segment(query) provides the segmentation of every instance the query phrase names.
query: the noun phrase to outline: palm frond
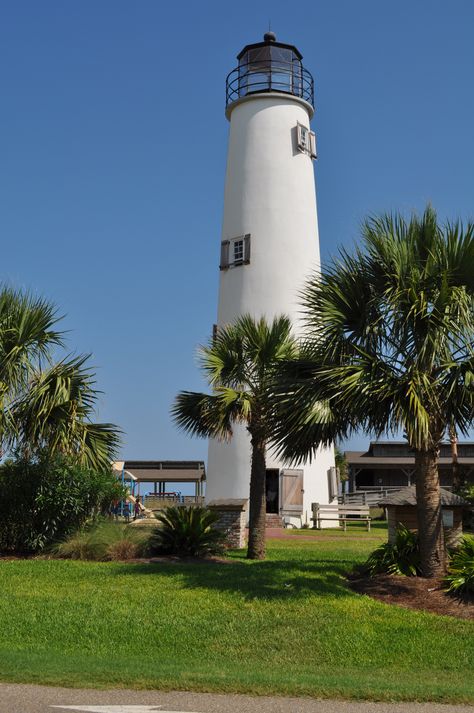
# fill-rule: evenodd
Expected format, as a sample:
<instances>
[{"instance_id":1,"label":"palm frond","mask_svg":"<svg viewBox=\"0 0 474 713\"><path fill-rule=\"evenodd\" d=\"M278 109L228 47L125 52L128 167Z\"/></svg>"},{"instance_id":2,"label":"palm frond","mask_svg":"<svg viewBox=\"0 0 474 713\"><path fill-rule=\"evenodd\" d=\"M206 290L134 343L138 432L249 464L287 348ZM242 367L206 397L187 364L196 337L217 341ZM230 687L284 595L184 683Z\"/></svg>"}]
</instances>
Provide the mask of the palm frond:
<instances>
[{"instance_id":1,"label":"palm frond","mask_svg":"<svg viewBox=\"0 0 474 713\"><path fill-rule=\"evenodd\" d=\"M421 217L415 215L408 221L396 214L370 217L362 227L362 244L351 253L343 250L335 261L319 275L312 275L305 287L303 301L306 319L306 335L299 359L288 365L282 381L274 387L275 413L279 413L278 444L282 452L301 458L315 452L318 445L346 435L357 427L375 434L404 430L414 448L429 448L439 436L441 423L453 423L465 434L474 421L474 225L457 223L439 226L435 212L429 205Z\"/></svg>"},{"instance_id":2,"label":"palm frond","mask_svg":"<svg viewBox=\"0 0 474 713\"><path fill-rule=\"evenodd\" d=\"M216 395L184 391L179 393L176 398L171 410L171 416L178 427L192 436L203 437L212 437L226 440L232 437L232 409L224 409L221 399Z\"/></svg>"},{"instance_id":3,"label":"palm frond","mask_svg":"<svg viewBox=\"0 0 474 713\"><path fill-rule=\"evenodd\" d=\"M263 318L256 319L245 313L235 323L220 327L212 341L198 351L200 364L213 391L212 395L190 392L180 392L172 408L172 416L178 427L195 436L228 439L232 437L232 428L235 423L251 424L253 418L258 412L261 426L270 421L267 412L267 394L279 364L296 356L298 351L298 344L291 331L291 323L288 317L281 315L268 322Z\"/></svg>"},{"instance_id":4,"label":"palm frond","mask_svg":"<svg viewBox=\"0 0 474 713\"><path fill-rule=\"evenodd\" d=\"M103 465L110 463L116 453L120 437L120 431L111 424L93 424L92 419L100 392L95 387L95 377L91 368L86 365L88 357L84 355L63 360L43 370L38 370L33 373L27 388L9 411L10 417L16 426L14 439L20 448L26 448L31 451L46 449L52 453L57 452L75 454L84 463L92 463L101 461Z\"/></svg>"}]
</instances>

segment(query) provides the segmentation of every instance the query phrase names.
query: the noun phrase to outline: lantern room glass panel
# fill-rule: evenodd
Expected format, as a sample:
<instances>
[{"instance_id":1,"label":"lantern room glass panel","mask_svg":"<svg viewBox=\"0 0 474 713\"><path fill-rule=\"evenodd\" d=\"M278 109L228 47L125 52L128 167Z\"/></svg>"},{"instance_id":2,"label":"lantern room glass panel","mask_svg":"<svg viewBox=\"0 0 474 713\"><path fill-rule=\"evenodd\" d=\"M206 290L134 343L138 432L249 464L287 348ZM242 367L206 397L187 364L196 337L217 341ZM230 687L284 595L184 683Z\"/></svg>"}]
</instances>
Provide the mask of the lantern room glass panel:
<instances>
[{"instance_id":1,"label":"lantern room glass panel","mask_svg":"<svg viewBox=\"0 0 474 713\"><path fill-rule=\"evenodd\" d=\"M302 56L297 48L293 46L277 42L273 33L266 33L263 42L245 46L238 56L238 66L228 74L226 85L226 105L250 94L270 92L279 92L293 95L303 99L314 106L313 79L311 75L302 65Z\"/></svg>"}]
</instances>

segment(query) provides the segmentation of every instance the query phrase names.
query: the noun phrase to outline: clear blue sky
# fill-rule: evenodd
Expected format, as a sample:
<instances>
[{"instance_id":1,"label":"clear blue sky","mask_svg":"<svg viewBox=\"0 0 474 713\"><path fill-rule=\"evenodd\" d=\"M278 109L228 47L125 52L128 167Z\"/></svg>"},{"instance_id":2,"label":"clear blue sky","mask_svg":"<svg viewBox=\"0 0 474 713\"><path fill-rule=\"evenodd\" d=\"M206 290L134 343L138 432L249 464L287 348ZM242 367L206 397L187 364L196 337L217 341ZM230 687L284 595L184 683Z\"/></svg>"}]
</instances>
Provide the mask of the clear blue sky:
<instances>
[{"instance_id":1,"label":"clear blue sky","mask_svg":"<svg viewBox=\"0 0 474 713\"><path fill-rule=\"evenodd\" d=\"M474 115L473 69L474 65L474 3L470 0L376 0L330 0L289 2L159 2L155 0L83 0L75 2L22 0L0 3L0 228L2 240L1 279L43 294L58 304L64 314L71 351L92 352L102 390L100 418L118 423L126 433L123 455L129 458L205 458L206 444L178 433L169 420L169 408L177 390L203 388L194 360L196 345L207 339L216 316L220 231L228 124L224 116L224 77L236 64L235 56L245 43L259 41L270 20L279 40L297 45L315 79L317 111L314 121L319 151L316 173L322 257L327 261L340 245L350 245L357 239L359 223L367 213L393 209L420 210L431 200L441 217L473 217ZM368 441L363 437L350 443L353 448Z\"/></svg>"}]
</instances>

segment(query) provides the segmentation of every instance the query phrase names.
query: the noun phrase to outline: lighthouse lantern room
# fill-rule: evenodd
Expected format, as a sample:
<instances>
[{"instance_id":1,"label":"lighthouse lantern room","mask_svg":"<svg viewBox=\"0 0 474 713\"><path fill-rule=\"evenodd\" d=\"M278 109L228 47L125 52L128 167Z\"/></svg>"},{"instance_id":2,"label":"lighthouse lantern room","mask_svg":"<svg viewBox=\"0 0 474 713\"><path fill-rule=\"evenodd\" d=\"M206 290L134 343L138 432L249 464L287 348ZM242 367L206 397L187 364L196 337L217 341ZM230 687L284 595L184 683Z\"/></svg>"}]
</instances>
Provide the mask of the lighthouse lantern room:
<instances>
[{"instance_id":1,"label":"lighthouse lantern room","mask_svg":"<svg viewBox=\"0 0 474 713\"><path fill-rule=\"evenodd\" d=\"M273 32L267 32L262 42L245 46L238 56L238 66L229 73L226 84L226 115L230 124L220 256L220 276L217 327L234 322L241 315L246 313L269 320L280 314L287 314L293 322L295 335L301 331L300 293L307 278L320 268L319 244L313 160L316 156L316 140L309 123L314 113L314 84L310 72L303 67L301 54L295 46L277 42ZM296 524L311 517L311 502L327 503L336 495L333 491L334 456L331 448L319 450L315 459L296 468L282 462L270 451L267 455L267 513L288 519ZM231 442L210 441L209 450L206 500L248 498L250 475L250 440L244 426L236 426Z\"/></svg>"}]
</instances>

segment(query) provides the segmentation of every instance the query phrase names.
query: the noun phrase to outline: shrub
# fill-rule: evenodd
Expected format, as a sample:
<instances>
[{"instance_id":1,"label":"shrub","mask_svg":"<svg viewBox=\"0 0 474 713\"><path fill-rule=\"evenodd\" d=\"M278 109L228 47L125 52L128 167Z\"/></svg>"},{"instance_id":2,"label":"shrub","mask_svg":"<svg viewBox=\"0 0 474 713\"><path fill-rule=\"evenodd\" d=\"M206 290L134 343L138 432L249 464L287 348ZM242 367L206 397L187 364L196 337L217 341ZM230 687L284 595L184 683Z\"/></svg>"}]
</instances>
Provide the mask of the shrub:
<instances>
[{"instance_id":1,"label":"shrub","mask_svg":"<svg viewBox=\"0 0 474 713\"><path fill-rule=\"evenodd\" d=\"M152 535L150 542L150 551L155 554L164 554L175 555L179 557L200 557L208 555L223 553L226 535L212 526L220 519L218 514L205 507L168 507L156 516L160 524Z\"/></svg>"},{"instance_id":2,"label":"shrub","mask_svg":"<svg viewBox=\"0 0 474 713\"><path fill-rule=\"evenodd\" d=\"M111 502L123 496L123 487L111 471L97 472L80 466L70 459L63 456L52 457L42 456L34 460L19 459L5 462L0 468L0 552L31 553L40 552L57 540L65 537L82 526L87 519L107 510Z\"/></svg>"},{"instance_id":3,"label":"shrub","mask_svg":"<svg viewBox=\"0 0 474 713\"><path fill-rule=\"evenodd\" d=\"M396 539L394 543L385 543L377 548L369 557L364 566L364 570L371 576L381 573L393 574L411 576L415 576L421 573L420 559L417 534L411 531L404 526L399 524L396 531Z\"/></svg>"},{"instance_id":4,"label":"shrub","mask_svg":"<svg viewBox=\"0 0 474 713\"><path fill-rule=\"evenodd\" d=\"M63 541L58 543L50 548L52 554L64 559L85 560L101 560L105 558L105 550L101 544L96 541L93 531L86 528L73 533Z\"/></svg>"},{"instance_id":5,"label":"shrub","mask_svg":"<svg viewBox=\"0 0 474 713\"><path fill-rule=\"evenodd\" d=\"M138 543L125 538L109 545L107 549L107 560L116 561L131 560L140 557L140 549Z\"/></svg>"},{"instance_id":6,"label":"shrub","mask_svg":"<svg viewBox=\"0 0 474 713\"><path fill-rule=\"evenodd\" d=\"M384 508L378 507L370 507L369 512L370 512L370 516L372 521L385 521L386 517L385 516L385 512Z\"/></svg>"},{"instance_id":7,"label":"shrub","mask_svg":"<svg viewBox=\"0 0 474 713\"><path fill-rule=\"evenodd\" d=\"M465 483L461 488L456 491L459 495L465 499L472 505L474 505L474 484L469 484ZM467 508L463 510L463 529L474 532L474 510Z\"/></svg>"},{"instance_id":8,"label":"shrub","mask_svg":"<svg viewBox=\"0 0 474 713\"><path fill-rule=\"evenodd\" d=\"M447 591L460 595L474 595L474 537L465 535L462 540L458 548L452 553L448 568L448 573L444 580L447 585Z\"/></svg>"},{"instance_id":9,"label":"shrub","mask_svg":"<svg viewBox=\"0 0 474 713\"><path fill-rule=\"evenodd\" d=\"M121 523L103 521L98 523L92 523L76 532L51 548L52 553L61 558L70 559L104 561L133 559L144 555L148 547L148 533Z\"/></svg>"}]
</instances>

